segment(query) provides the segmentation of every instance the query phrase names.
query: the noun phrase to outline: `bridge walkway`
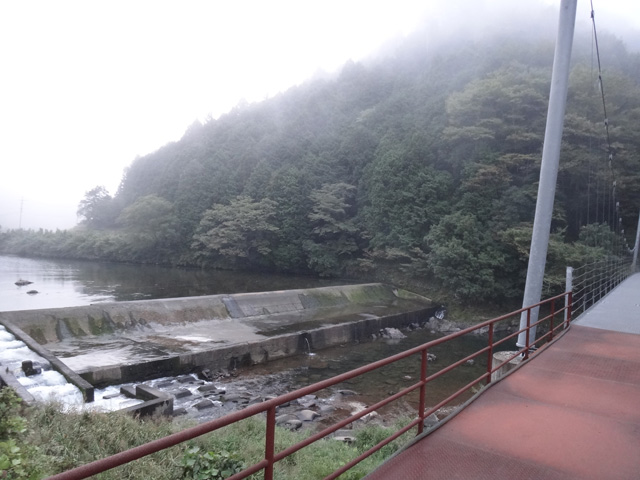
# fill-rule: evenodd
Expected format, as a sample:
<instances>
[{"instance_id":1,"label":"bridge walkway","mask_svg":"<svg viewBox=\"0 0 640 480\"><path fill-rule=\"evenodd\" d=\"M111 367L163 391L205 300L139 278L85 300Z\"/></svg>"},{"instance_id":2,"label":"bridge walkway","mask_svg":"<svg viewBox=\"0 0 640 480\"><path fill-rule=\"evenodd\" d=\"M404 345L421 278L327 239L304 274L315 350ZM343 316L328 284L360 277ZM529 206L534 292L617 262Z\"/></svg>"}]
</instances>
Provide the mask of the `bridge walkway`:
<instances>
[{"instance_id":1,"label":"bridge walkway","mask_svg":"<svg viewBox=\"0 0 640 480\"><path fill-rule=\"evenodd\" d=\"M568 332L547 349L533 356L529 362L493 386L467 407L436 430L421 438L366 477L370 480L383 479L467 479L471 480L530 479L605 479L636 480L640 478L640 274L635 274L626 280L576 321Z\"/></svg>"}]
</instances>

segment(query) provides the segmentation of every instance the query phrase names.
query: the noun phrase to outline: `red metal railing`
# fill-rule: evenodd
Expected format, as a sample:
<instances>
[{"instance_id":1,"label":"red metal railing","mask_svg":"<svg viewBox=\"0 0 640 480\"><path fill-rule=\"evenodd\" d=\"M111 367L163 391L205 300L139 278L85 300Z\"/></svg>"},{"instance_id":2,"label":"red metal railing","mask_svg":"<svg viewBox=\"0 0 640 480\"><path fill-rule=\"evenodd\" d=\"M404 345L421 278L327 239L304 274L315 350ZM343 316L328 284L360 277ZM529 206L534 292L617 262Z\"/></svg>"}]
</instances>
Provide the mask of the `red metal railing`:
<instances>
[{"instance_id":1,"label":"red metal railing","mask_svg":"<svg viewBox=\"0 0 640 480\"><path fill-rule=\"evenodd\" d=\"M417 417L401 429L328 476L325 480L337 477L416 426L418 434L423 432L425 419L442 407L457 399L472 387L484 381L488 386L491 382L492 373L519 355L523 355L525 359L529 357L532 347L541 346L551 341L558 330L567 329L571 321L572 293L567 292L536 304L484 322L384 359L314 384L246 408L219 418L117 454L50 477L49 480L61 480L82 479L97 474L219 429L223 427L259 414L266 413L265 455L263 460L232 476L228 480L238 480L263 470L265 479L273 480L274 464L297 451L410 393L419 390L419 403ZM275 452L276 408L281 405L407 358L420 353L420 380L406 388L279 452ZM487 358L487 367L484 373L426 411L426 384L486 352ZM464 358L459 360L427 377L428 357L429 349L480 329L488 329L487 346ZM493 367L493 353L498 346L516 337L526 331L526 346L513 354L497 366ZM527 326L496 341L494 333L496 324L520 315L526 311ZM550 323L548 331L530 343L529 330L546 322ZM535 308L549 313L531 324L531 313ZM556 310L556 300L565 299L565 306ZM556 325L553 320L559 315L563 316L563 321Z\"/></svg>"}]
</instances>

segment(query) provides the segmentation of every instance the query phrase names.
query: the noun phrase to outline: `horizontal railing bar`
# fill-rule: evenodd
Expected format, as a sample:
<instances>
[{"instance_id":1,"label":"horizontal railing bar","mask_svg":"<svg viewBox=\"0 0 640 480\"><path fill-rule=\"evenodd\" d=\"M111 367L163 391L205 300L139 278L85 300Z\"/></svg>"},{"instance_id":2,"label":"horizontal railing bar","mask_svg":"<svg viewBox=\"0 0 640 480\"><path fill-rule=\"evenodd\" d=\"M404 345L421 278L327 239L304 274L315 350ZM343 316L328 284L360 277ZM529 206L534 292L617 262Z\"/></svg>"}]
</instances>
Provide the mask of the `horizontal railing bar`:
<instances>
[{"instance_id":1,"label":"horizontal railing bar","mask_svg":"<svg viewBox=\"0 0 640 480\"><path fill-rule=\"evenodd\" d=\"M516 331L517 332L512 333L505 337L501 339L494 342L494 347L500 345L513 338L518 336L522 331L526 331L526 326L525 329Z\"/></svg>"},{"instance_id":2,"label":"horizontal railing bar","mask_svg":"<svg viewBox=\"0 0 640 480\"><path fill-rule=\"evenodd\" d=\"M228 425L247 418L263 411L259 406L261 404L256 404L239 411L231 413L225 416L184 430L130 449L50 477L46 480L79 480L125 464L143 457L174 446Z\"/></svg>"},{"instance_id":3,"label":"horizontal railing bar","mask_svg":"<svg viewBox=\"0 0 640 480\"><path fill-rule=\"evenodd\" d=\"M547 316L547 317L540 319L533 323L528 327L529 329L537 326L547 321L551 318L551 316Z\"/></svg>"},{"instance_id":4,"label":"horizontal railing bar","mask_svg":"<svg viewBox=\"0 0 640 480\"><path fill-rule=\"evenodd\" d=\"M460 389L453 394L448 397L429 409L424 415L425 419L426 418L437 411L443 406L449 403L467 390L488 377L490 373L486 372L476 379Z\"/></svg>"},{"instance_id":5,"label":"horizontal railing bar","mask_svg":"<svg viewBox=\"0 0 640 480\"><path fill-rule=\"evenodd\" d=\"M539 337L536 341L541 341L551 336L553 332L551 331L549 331Z\"/></svg>"},{"instance_id":6,"label":"horizontal railing bar","mask_svg":"<svg viewBox=\"0 0 640 480\"><path fill-rule=\"evenodd\" d=\"M404 427L403 427L397 432L390 436L343 466L332 474L324 478L324 480L333 480L360 462L396 439L413 428L420 423L420 418L417 418Z\"/></svg>"},{"instance_id":7,"label":"horizontal railing bar","mask_svg":"<svg viewBox=\"0 0 640 480\"><path fill-rule=\"evenodd\" d=\"M334 425L330 426L300 442L291 446L275 455L273 460L278 461L312 443L327 436L328 434L332 433L382 407L404 396L421 387L424 382L421 381L406 388L389 397L388 397L341 421Z\"/></svg>"},{"instance_id":8,"label":"horizontal railing bar","mask_svg":"<svg viewBox=\"0 0 640 480\"><path fill-rule=\"evenodd\" d=\"M556 317L561 313L567 309L568 308L563 306L543 318L538 320L536 323L531 325L531 326L538 325L538 324Z\"/></svg>"},{"instance_id":9,"label":"horizontal railing bar","mask_svg":"<svg viewBox=\"0 0 640 480\"><path fill-rule=\"evenodd\" d=\"M524 353L531 349L530 348L530 347L525 346L517 350L517 353L520 354L526 354Z\"/></svg>"},{"instance_id":10,"label":"horizontal railing bar","mask_svg":"<svg viewBox=\"0 0 640 480\"><path fill-rule=\"evenodd\" d=\"M260 462L242 471L237 473L232 476L227 478L226 480L240 480L245 478L263 469L268 466L268 461L265 459Z\"/></svg>"},{"instance_id":11,"label":"horizontal railing bar","mask_svg":"<svg viewBox=\"0 0 640 480\"><path fill-rule=\"evenodd\" d=\"M435 373L429 376L425 379L425 383L428 383L436 379L454 369L469 360L475 358L476 354L472 354L452 364L451 364ZM490 347L485 347L478 353L483 353L489 350Z\"/></svg>"},{"instance_id":12,"label":"horizontal railing bar","mask_svg":"<svg viewBox=\"0 0 640 480\"><path fill-rule=\"evenodd\" d=\"M533 327L538 325L551 318L551 316L548 316L532 324L528 327L523 328L514 332L503 338L494 342L494 347L500 345L513 338L518 336L521 333ZM554 314L556 315L568 309L567 307L563 307Z\"/></svg>"}]
</instances>

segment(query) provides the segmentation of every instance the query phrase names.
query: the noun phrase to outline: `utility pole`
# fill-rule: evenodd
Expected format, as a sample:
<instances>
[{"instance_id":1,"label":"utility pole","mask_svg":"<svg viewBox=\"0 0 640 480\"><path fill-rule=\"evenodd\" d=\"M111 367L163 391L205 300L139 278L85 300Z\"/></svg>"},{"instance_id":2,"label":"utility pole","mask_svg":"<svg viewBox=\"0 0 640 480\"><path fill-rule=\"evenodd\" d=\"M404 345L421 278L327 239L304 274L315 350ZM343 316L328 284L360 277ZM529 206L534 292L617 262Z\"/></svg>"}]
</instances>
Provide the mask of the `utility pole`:
<instances>
[{"instance_id":1,"label":"utility pole","mask_svg":"<svg viewBox=\"0 0 640 480\"><path fill-rule=\"evenodd\" d=\"M548 110L536 207L523 303L523 308L539 303L541 297L554 202L565 113L570 69L570 62L575 23L577 0L561 0L557 39L555 49ZM523 349L526 345L526 332L521 332L518 337L517 346ZM527 327L527 313L523 311L520 321L520 330ZM530 322L534 323L538 320L539 307L531 311ZM536 329L534 326L529 333L530 342L535 339Z\"/></svg>"},{"instance_id":2,"label":"utility pole","mask_svg":"<svg viewBox=\"0 0 640 480\"><path fill-rule=\"evenodd\" d=\"M23 209L24 199L22 196L20 206L19 226L19 229L21 229Z\"/></svg>"}]
</instances>

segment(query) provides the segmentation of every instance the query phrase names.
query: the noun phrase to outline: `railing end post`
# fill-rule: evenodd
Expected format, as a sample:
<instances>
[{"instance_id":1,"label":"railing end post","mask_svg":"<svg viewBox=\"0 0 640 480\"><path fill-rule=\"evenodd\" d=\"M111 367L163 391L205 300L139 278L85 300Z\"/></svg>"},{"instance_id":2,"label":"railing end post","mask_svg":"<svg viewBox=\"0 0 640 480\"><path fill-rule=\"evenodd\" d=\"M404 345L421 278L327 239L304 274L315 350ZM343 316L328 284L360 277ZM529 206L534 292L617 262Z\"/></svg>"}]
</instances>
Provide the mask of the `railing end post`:
<instances>
[{"instance_id":1,"label":"railing end post","mask_svg":"<svg viewBox=\"0 0 640 480\"><path fill-rule=\"evenodd\" d=\"M425 416L426 394L426 384L428 361L428 349L424 348L421 352L421 369L420 380L421 384L419 394L419 414L418 435L422 434L424 429Z\"/></svg>"},{"instance_id":2,"label":"railing end post","mask_svg":"<svg viewBox=\"0 0 640 480\"><path fill-rule=\"evenodd\" d=\"M493 341L494 333L494 323L492 322L489 326L488 339L488 343L489 351L488 349L487 369L488 377L487 375L486 385L490 384L492 380L493 360L493 349L494 345Z\"/></svg>"},{"instance_id":3,"label":"railing end post","mask_svg":"<svg viewBox=\"0 0 640 480\"><path fill-rule=\"evenodd\" d=\"M526 342L524 356L524 360L528 359L529 355L530 343L530 339L531 317L531 308L530 306L527 310L526 321Z\"/></svg>"}]
</instances>

